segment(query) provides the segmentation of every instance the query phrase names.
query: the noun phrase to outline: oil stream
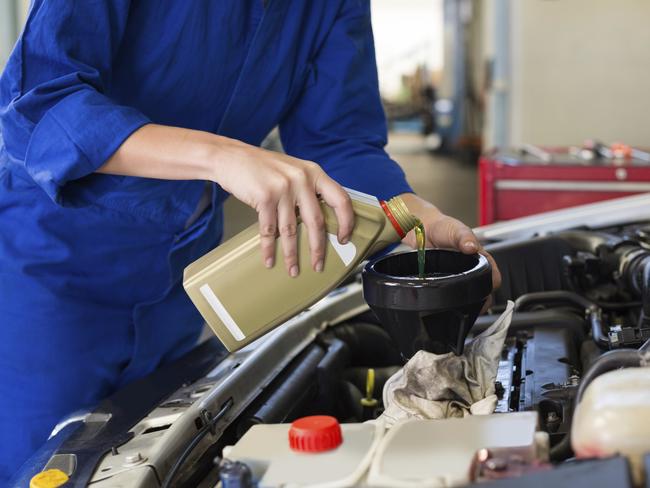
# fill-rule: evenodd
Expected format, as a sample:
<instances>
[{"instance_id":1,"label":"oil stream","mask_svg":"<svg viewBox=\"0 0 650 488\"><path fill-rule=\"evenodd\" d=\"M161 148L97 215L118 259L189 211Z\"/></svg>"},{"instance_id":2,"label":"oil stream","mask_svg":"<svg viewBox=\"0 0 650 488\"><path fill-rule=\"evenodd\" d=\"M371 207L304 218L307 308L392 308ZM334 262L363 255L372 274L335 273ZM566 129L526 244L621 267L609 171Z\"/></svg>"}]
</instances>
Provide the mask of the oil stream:
<instances>
[{"instance_id":1,"label":"oil stream","mask_svg":"<svg viewBox=\"0 0 650 488\"><path fill-rule=\"evenodd\" d=\"M425 278L425 261L426 255L425 248L426 238L425 234L424 225L422 222L418 221L418 223L414 229L416 238L417 245L418 261L418 278Z\"/></svg>"}]
</instances>

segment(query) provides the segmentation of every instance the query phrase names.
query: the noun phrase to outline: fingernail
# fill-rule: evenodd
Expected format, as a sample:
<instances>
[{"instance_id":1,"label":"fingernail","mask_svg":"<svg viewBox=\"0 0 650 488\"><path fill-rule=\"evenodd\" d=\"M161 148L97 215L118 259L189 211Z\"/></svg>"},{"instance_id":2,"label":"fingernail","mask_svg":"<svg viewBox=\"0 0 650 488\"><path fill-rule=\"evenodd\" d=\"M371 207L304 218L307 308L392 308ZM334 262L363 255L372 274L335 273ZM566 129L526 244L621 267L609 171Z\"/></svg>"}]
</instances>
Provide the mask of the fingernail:
<instances>
[{"instance_id":1,"label":"fingernail","mask_svg":"<svg viewBox=\"0 0 650 488\"><path fill-rule=\"evenodd\" d=\"M348 243L348 239L347 237L343 237L338 241L342 244L346 244Z\"/></svg>"},{"instance_id":2,"label":"fingernail","mask_svg":"<svg viewBox=\"0 0 650 488\"><path fill-rule=\"evenodd\" d=\"M267 258L265 262L265 264L266 268L272 268L273 266L273 258Z\"/></svg>"},{"instance_id":3,"label":"fingernail","mask_svg":"<svg viewBox=\"0 0 650 488\"><path fill-rule=\"evenodd\" d=\"M290 276L294 278L298 276L299 270L297 265L293 265L290 269Z\"/></svg>"},{"instance_id":4,"label":"fingernail","mask_svg":"<svg viewBox=\"0 0 650 488\"><path fill-rule=\"evenodd\" d=\"M464 244L464 248L470 251L476 251L477 249L477 247L475 243L471 241L469 241Z\"/></svg>"},{"instance_id":5,"label":"fingernail","mask_svg":"<svg viewBox=\"0 0 650 488\"><path fill-rule=\"evenodd\" d=\"M320 272L319 273L323 271L323 268L324 264L322 260L319 260L316 264L315 268L316 272Z\"/></svg>"}]
</instances>

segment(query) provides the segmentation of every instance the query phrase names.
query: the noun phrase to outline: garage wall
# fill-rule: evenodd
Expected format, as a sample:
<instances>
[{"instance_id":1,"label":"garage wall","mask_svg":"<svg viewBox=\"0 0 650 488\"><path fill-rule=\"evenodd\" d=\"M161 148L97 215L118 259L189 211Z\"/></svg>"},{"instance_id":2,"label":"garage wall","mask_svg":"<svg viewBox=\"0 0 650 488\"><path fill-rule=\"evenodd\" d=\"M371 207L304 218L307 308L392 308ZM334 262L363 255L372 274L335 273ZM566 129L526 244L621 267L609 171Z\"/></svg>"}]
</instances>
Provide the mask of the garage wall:
<instances>
[{"instance_id":1,"label":"garage wall","mask_svg":"<svg viewBox=\"0 0 650 488\"><path fill-rule=\"evenodd\" d=\"M620 141L641 146L650 146L650 0L510 0L511 20L510 141L515 144L525 142L554 145L580 144L586 138L596 138L605 141Z\"/></svg>"}]
</instances>

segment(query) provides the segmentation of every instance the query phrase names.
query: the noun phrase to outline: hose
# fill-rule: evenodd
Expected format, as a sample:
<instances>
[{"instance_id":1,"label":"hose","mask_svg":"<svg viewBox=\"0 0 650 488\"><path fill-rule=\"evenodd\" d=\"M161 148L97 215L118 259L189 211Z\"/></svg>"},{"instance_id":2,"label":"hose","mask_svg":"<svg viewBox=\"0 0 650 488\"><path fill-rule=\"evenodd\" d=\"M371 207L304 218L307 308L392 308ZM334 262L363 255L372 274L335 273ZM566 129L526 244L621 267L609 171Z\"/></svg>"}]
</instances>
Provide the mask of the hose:
<instances>
[{"instance_id":1,"label":"hose","mask_svg":"<svg viewBox=\"0 0 650 488\"><path fill-rule=\"evenodd\" d=\"M585 335L585 324L584 317L580 316L571 310L563 310L547 309L527 312L519 312L513 316L509 329L509 334L513 334L521 330L526 330L540 326L552 328L565 329L570 330L576 338L577 342L583 342ZM475 336L483 332L488 328L498 319L499 315L492 314L490 315L483 315L478 317L470 332Z\"/></svg>"},{"instance_id":2,"label":"hose","mask_svg":"<svg viewBox=\"0 0 650 488\"><path fill-rule=\"evenodd\" d=\"M607 249L613 249L625 241L622 237L602 232L586 231L575 230L577 231L566 231L558 233L557 236L569 243L576 251L587 252L597 255L603 246Z\"/></svg>"},{"instance_id":3,"label":"hose","mask_svg":"<svg viewBox=\"0 0 650 488\"><path fill-rule=\"evenodd\" d=\"M589 384L597 377L605 373L618 369L632 367L638 367L645 364L645 358L643 353L635 349L620 349L609 351L603 354L594 362L592 366L583 376L580 382L576 396L575 404L577 405L581 401L585 391Z\"/></svg>"},{"instance_id":4,"label":"hose","mask_svg":"<svg viewBox=\"0 0 650 488\"><path fill-rule=\"evenodd\" d=\"M595 343L600 347L604 349L608 349L610 345L609 339L603 334L602 327L602 321L601 312L598 308L589 310L589 319L591 326L592 337Z\"/></svg>"},{"instance_id":5,"label":"hose","mask_svg":"<svg viewBox=\"0 0 650 488\"><path fill-rule=\"evenodd\" d=\"M580 402L588 385L597 377L607 372L622 368L643 366L646 362L644 353L638 350L632 349L621 349L606 352L596 359L589 370L583 375L575 397L574 410ZM561 461L572 456L571 439L569 431L561 441L550 449L550 459L553 461Z\"/></svg>"},{"instance_id":6,"label":"hose","mask_svg":"<svg viewBox=\"0 0 650 488\"><path fill-rule=\"evenodd\" d=\"M394 342L388 334L382 327L372 324L357 321L343 323L329 329L324 335L340 340L348 346L351 362L350 367L372 367L376 368L392 366L403 362Z\"/></svg>"},{"instance_id":7,"label":"hose","mask_svg":"<svg viewBox=\"0 0 650 488\"><path fill-rule=\"evenodd\" d=\"M515 302L515 311L522 311L529 307L538 304L552 302L561 302L576 305L585 310L589 310L594 308L598 308L595 303L589 300L585 297L574 292L562 290L556 290L552 291L533 292L522 295Z\"/></svg>"},{"instance_id":8,"label":"hose","mask_svg":"<svg viewBox=\"0 0 650 488\"><path fill-rule=\"evenodd\" d=\"M603 309L608 310L627 310L633 308L639 307L643 305L643 302L639 301L620 302L605 302L597 301L599 302L594 302L597 306Z\"/></svg>"},{"instance_id":9,"label":"hose","mask_svg":"<svg viewBox=\"0 0 650 488\"><path fill-rule=\"evenodd\" d=\"M576 305L584 310L588 318L590 325L593 339L600 348L608 349L610 345L609 338L603 334L602 323L602 310L598 305L585 297L574 292L560 290L555 291L537 292L522 295L515 303L515 310L520 311L538 304L552 302L561 302Z\"/></svg>"}]
</instances>

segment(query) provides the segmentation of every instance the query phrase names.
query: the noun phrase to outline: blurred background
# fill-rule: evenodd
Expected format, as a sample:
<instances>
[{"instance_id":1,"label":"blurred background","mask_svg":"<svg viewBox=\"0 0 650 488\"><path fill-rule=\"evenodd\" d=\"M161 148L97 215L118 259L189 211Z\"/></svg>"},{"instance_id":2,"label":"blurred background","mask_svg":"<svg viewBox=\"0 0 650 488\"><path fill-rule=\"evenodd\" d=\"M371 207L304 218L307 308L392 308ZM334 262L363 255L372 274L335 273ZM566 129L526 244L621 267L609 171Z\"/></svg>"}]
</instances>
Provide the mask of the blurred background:
<instances>
[{"instance_id":1,"label":"blurred background","mask_svg":"<svg viewBox=\"0 0 650 488\"><path fill-rule=\"evenodd\" d=\"M527 213L650 190L647 168L650 158L638 148L650 147L650 95L650 28L650 2L643 0L371 0L380 86L390 129L388 152L403 166L415 191L471 226L520 215L512 212ZM25 21L29 4L27 0L0 0L0 67L4 64ZM560 175L568 166L582 172L569 173L564 193L548 191L554 178L537 174L502 176L503 165L526 169L537 165ZM226 208L229 215L227 231L230 235L249 224L255 215L232 200ZM479 173L479 155L486 154L485 161ZM593 183L593 175L607 168ZM522 179L513 186L509 181ZM269 144L277 144L272 135Z\"/></svg>"}]
</instances>

